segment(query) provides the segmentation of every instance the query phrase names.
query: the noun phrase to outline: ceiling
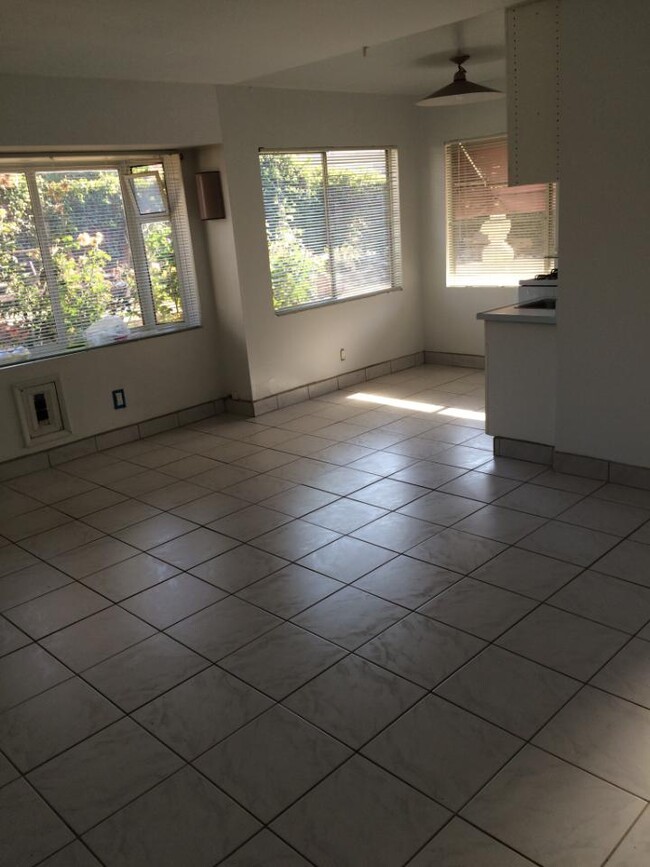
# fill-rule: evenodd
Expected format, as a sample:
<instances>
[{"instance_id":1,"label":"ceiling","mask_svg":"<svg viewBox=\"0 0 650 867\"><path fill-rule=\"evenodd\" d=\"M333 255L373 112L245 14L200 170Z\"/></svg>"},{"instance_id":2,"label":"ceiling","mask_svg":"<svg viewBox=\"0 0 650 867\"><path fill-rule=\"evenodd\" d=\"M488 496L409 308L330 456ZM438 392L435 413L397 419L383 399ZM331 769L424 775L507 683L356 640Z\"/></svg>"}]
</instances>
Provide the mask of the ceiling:
<instances>
[{"instance_id":1,"label":"ceiling","mask_svg":"<svg viewBox=\"0 0 650 867\"><path fill-rule=\"evenodd\" d=\"M465 66L470 80L485 84L497 83L502 86L505 75L505 17L501 9L474 18L371 46L301 66L280 71L244 82L251 85L318 90L366 92L371 93L425 95L449 83L456 69L449 59L463 49L472 56Z\"/></svg>"},{"instance_id":2,"label":"ceiling","mask_svg":"<svg viewBox=\"0 0 650 867\"><path fill-rule=\"evenodd\" d=\"M70 77L233 84L388 93L426 93L449 81L453 70L446 58L461 45L475 56L468 66L469 79L485 82L503 75L503 10L513 0L109 0L0 0L0 73Z\"/></svg>"}]
</instances>

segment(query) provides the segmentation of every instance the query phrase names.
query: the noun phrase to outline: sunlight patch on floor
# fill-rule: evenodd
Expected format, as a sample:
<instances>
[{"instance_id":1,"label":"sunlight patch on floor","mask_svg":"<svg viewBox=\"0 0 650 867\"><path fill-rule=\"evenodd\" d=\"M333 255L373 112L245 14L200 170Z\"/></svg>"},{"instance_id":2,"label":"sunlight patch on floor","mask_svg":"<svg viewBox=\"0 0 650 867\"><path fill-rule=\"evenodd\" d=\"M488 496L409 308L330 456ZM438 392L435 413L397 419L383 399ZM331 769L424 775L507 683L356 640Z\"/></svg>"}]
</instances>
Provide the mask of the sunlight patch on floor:
<instances>
[{"instance_id":1,"label":"sunlight patch on floor","mask_svg":"<svg viewBox=\"0 0 650 867\"><path fill-rule=\"evenodd\" d=\"M348 399L430 414L437 413L442 416L448 416L452 418L481 421L485 421L485 412L472 410L417 401L394 398L362 392L348 395Z\"/></svg>"}]
</instances>

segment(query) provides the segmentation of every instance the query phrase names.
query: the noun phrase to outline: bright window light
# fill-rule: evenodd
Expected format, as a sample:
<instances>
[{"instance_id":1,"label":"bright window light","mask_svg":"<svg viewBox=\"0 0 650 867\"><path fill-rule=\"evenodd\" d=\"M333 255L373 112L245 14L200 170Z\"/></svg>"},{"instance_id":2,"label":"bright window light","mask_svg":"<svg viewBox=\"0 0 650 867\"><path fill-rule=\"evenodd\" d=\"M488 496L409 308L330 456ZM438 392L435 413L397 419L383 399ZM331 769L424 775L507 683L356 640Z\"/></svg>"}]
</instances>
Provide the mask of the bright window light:
<instances>
[{"instance_id":1,"label":"bright window light","mask_svg":"<svg viewBox=\"0 0 650 867\"><path fill-rule=\"evenodd\" d=\"M483 412L451 407L444 409L439 413L440 415L449 416L456 418L480 421L485 421L486 416L484 412Z\"/></svg>"},{"instance_id":2,"label":"bright window light","mask_svg":"<svg viewBox=\"0 0 650 867\"><path fill-rule=\"evenodd\" d=\"M416 401L405 400L366 393L354 393L347 398L351 399L403 409L428 413L435 413L443 409L443 405L438 405Z\"/></svg>"},{"instance_id":3,"label":"bright window light","mask_svg":"<svg viewBox=\"0 0 650 867\"><path fill-rule=\"evenodd\" d=\"M348 396L348 399L387 406L430 414L437 413L442 416L479 421L485 421L485 413L454 407L448 407L419 401L407 400L360 392Z\"/></svg>"}]
</instances>

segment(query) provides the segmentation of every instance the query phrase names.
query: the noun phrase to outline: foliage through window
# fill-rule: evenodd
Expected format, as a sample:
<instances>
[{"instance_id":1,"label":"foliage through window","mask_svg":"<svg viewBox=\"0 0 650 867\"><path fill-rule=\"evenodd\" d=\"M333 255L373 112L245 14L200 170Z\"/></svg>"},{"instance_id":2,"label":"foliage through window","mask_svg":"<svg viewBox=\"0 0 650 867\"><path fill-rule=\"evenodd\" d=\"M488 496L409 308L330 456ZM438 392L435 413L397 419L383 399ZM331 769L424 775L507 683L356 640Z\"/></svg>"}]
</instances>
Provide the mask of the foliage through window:
<instances>
[{"instance_id":1,"label":"foliage through window","mask_svg":"<svg viewBox=\"0 0 650 867\"><path fill-rule=\"evenodd\" d=\"M280 312L397 288L401 286L401 261L397 165L397 152L393 149L344 149L308 151L261 151L259 155L265 215L274 310Z\"/></svg>"},{"instance_id":2,"label":"foliage through window","mask_svg":"<svg viewBox=\"0 0 650 867\"><path fill-rule=\"evenodd\" d=\"M556 189L554 184L542 184L508 187L508 158L506 136L494 138L453 142L446 145L447 265L447 286L516 286L519 280L530 278L554 268L556 252Z\"/></svg>"},{"instance_id":3,"label":"foliage through window","mask_svg":"<svg viewBox=\"0 0 650 867\"><path fill-rule=\"evenodd\" d=\"M172 155L129 160L122 158L29 158L17 163L0 162L0 363L62 353L86 346L84 331L92 324L107 316L120 317L125 336L138 336L198 324L199 312L179 157Z\"/></svg>"}]
</instances>

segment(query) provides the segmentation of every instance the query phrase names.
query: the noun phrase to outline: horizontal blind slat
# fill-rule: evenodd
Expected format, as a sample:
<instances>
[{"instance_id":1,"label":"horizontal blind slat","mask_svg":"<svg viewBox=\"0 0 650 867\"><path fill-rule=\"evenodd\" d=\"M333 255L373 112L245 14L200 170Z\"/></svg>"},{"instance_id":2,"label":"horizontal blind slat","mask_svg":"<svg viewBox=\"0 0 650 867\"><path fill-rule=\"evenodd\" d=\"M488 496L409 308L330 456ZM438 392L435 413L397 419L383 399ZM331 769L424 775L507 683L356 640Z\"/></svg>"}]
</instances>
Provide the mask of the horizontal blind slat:
<instances>
[{"instance_id":1,"label":"horizontal blind slat","mask_svg":"<svg viewBox=\"0 0 650 867\"><path fill-rule=\"evenodd\" d=\"M554 209L552 185L540 184L521 187L507 187L507 142L505 136L482 140L452 142L446 146L447 285L517 285L518 281L548 269L550 256L554 247Z\"/></svg>"},{"instance_id":2,"label":"horizontal blind slat","mask_svg":"<svg viewBox=\"0 0 650 867\"><path fill-rule=\"evenodd\" d=\"M6 351L22 344L37 358L85 346L85 329L107 315L119 316L135 335L145 326L150 330L200 323L196 280L178 155L141 157L130 163L120 156L75 161L73 157L45 166L26 160L24 172L0 174L0 351L0 363L13 360ZM126 192L120 180L124 173L141 174L147 183L139 185L139 205ZM153 300L156 321L142 316L148 294ZM33 203L39 207L39 239L33 229ZM59 332L57 336L51 308L55 302ZM42 267L44 255L49 267Z\"/></svg>"},{"instance_id":3,"label":"horizontal blind slat","mask_svg":"<svg viewBox=\"0 0 650 867\"><path fill-rule=\"evenodd\" d=\"M397 163L393 148L307 151L261 151L259 156L266 224L273 302L276 311L290 309L330 300L394 288L401 276L397 174Z\"/></svg>"}]
</instances>

